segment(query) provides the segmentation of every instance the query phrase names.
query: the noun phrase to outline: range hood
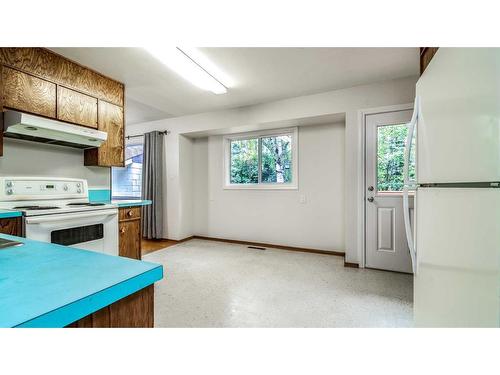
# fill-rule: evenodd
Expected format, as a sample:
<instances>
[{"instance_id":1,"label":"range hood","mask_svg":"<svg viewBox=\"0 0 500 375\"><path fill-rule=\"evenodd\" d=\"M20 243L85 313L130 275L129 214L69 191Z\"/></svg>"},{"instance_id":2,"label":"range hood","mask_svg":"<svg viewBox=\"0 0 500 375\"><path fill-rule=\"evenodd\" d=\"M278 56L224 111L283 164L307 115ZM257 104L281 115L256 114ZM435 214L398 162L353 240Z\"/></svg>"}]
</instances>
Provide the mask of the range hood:
<instances>
[{"instance_id":1,"label":"range hood","mask_svg":"<svg viewBox=\"0 0 500 375\"><path fill-rule=\"evenodd\" d=\"M14 111L6 111L4 114L4 136L14 138L22 139L51 144L67 146L82 149L97 147L107 140L107 133L100 131L45 118Z\"/></svg>"}]
</instances>

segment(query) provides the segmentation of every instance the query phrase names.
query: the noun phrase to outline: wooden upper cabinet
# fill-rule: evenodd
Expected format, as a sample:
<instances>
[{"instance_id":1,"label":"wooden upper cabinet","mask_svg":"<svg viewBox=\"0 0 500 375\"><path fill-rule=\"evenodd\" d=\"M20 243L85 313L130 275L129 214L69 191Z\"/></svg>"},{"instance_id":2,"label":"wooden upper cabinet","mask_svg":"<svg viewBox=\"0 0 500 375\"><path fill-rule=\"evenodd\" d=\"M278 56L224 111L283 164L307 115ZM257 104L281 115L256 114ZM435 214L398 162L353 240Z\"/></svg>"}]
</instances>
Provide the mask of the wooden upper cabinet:
<instances>
[{"instance_id":1,"label":"wooden upper cabinet","mask_svg":"<svg viewBox=\"0 0 500 375\"><path fill-rule=\"evenodd\" d=\"M85 165L112 166L124 166L124 119L123 108L107 102L98 100L98 129L107 133L107 140L98 148L85 150Z\"/></svg>"},{"instance_id":2,"label":"wooden upper cabinet","mask_svg":"<svg viewBox=\"0 0 500 375\"><path fill-rule=\"evenodd\" d=\"M9 109L35 114L105 131L108 135L107 141L99 148L85 150L85 165L94 166L124 166L124 85L103 75L44 48L0 48L0 112ZM2 148L3 142L1 128L2 122L0 117L0 156L2 156Z\"/></svg>"},{"instance_id":3,"label":"wooden upper cabinet","mask_svg":"<svg viewBox=\"0 0 500 375\"><path fill-rule=\"evenodd\" d=\"M55 84L33 76L4 66L2 69L3 103L4 107L49 117L55 118L56 114L56 86Z\"/></svg>"},{"instance_id":4,"label":"wooden upper cabinet","mask_svg":"<svg viewBox=\"0 0 500 375\"><path fill-rule=\"evenodd\" d=\"M0 64L8 66L23 71L55 83L120 106L124 106L124 85L120 83L49 50L44 48L0 48Z\"/></svg>"},{"instance_id":5,"label":"wooden upper cabinet","mask_svg":"<svg viewBox=\"0 0 500 375\"><path fill-rule=\"evenodd\" d=\"M97 99L92 97L58 85L57 98L57 118L60 120L69 122L94 128L98 128L98 103Z\"/></svg>"}]
</instances>

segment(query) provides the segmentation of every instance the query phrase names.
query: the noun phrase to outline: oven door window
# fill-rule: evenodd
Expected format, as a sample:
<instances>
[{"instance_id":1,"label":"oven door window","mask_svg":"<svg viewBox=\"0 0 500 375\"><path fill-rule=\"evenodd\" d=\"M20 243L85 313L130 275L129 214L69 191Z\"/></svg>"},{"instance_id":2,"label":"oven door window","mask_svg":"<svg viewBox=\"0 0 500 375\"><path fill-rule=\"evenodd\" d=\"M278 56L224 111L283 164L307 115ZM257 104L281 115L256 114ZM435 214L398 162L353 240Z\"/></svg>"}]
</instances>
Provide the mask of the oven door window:
<instances>
[{"instance_id":1,"label":"oven door window","mask_svg":"<svg viewBox=\"0 0 500 375\"><path fill-rule=\"evenodd\" d=\"M96 240L103 239L104 233L104 228L103 224L97 224L91 225L57 230L51 232L51 243L53 243L68 246L92 241Z\"/></svg>"}]
</instances>

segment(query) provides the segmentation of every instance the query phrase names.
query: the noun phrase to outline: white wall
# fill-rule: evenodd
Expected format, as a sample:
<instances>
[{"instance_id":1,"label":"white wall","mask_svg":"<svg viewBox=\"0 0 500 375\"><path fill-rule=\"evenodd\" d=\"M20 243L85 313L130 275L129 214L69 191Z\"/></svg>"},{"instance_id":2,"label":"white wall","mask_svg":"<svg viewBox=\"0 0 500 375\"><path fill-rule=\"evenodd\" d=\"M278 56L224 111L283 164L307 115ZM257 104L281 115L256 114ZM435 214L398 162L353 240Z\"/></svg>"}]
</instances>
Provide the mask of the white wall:
<instances>
[{"instance_id":1,"label":"white wall","mask_svg":"<svg viewBox=\"0 0 500 375\"><path fill-rule=\"evenodd\" d=\"M89 188L98 189L110 189L110 168L102 167L88 167L84 166L84 162L83 151L67 147L57 146L19 140L4 138L4 156L0 158L0 175L5 176L31 176L81 178L87 179L89 184Z\"/></svg>"},{"instance_id":2,"label":"white wall","mask_svg":"<svg viewBox=\"0 0 500 375\"><path fill-rule=\"evenodd\" d=\"M193 215L193 233L203 236L209 236L208 224L209 220L209 141L208 136L204 138L198 138L193 140L193 205L194 210Z\"/></svg>"},{"instance_id":3,"label":"white wall","mask_svg":"<svg viewBox=\"0 0 500 375\"><path fill-rule=\"evenodd\" d=\"M185 238L193 235L193 187L195 184L193 178L193 146L194 140L181 135L179 138L179 190L179 219L178 238Z\"/></svg>"},{"instance_id":4,"label":"white wall","mask_svg":"<svg viewBox=\"0 0 500 375\"><path fill-rule=\"evenodd\" d=\"M225 129L231 131L251 130L250 127L257 129L268 123L332 114L345 113L345 238L346 262L359 262L362 250L361 233L363 229L358 218L362 216L364 202L358 198L363 192L362 180L358 173L361 168L362 135L359 111L363 109L409 103L413 102L417 77L400 79L299 97L246 107L167 119L147 123L128 126L127 132L134 133L155 130L170 130L171 134L167 138L167 168L168 180L166 188L170 191L167 195L169 236L174 239L178 239L181 232L179 225L180 206L179 157L179 135L194 132Z\"/></svg>"},{"instance_id":5,"label":"white wall","mask_svg":"<svg viewBox=\"0 0 500 375\"><path fill-rule=\"evenodd\" d=\"M195 220L194 234L220 238L234 239L343 252L345 248L344 223L344 123L300 127L298 137L298 164L299 190L223 190L223 136L213 136L194 142L194 214ZM306 196L306 203L301 204L299 200L301 195Z\"/></svg>"}]
</instances>

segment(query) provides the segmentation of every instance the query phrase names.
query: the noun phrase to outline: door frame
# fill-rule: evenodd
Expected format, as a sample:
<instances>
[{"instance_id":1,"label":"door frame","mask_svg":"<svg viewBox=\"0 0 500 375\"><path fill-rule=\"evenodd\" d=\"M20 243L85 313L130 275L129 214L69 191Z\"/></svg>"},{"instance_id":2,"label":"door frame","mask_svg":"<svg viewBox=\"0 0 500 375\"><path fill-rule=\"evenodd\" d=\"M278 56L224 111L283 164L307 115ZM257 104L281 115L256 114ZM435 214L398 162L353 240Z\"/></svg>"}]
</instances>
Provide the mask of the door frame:
<instances>
[{"instance_id":1,"label":"door frame","mask_svg":"<svg viewBox=\"0 0 500 375\"><path fill-rule=\"evenodd\" d=\"M410 110L413 110L413 103L406 103L397 105L377 107L358 110L358 122L361 131L360 144L360 154L359 167L357 172L359 184L358 185L357 200L362 203L358 205L358 221L357 225L358 229L358 250L359 268L365 268L366 256L366 188L365 190L366 180L366 117L369 115Z\"/></svg>"}]
</instances>

